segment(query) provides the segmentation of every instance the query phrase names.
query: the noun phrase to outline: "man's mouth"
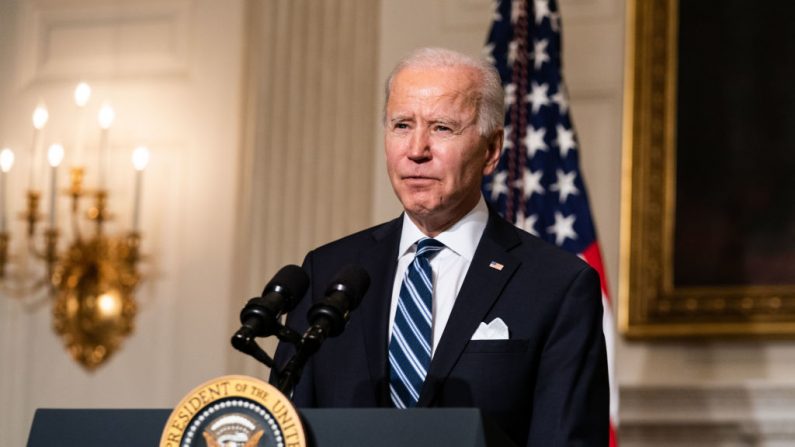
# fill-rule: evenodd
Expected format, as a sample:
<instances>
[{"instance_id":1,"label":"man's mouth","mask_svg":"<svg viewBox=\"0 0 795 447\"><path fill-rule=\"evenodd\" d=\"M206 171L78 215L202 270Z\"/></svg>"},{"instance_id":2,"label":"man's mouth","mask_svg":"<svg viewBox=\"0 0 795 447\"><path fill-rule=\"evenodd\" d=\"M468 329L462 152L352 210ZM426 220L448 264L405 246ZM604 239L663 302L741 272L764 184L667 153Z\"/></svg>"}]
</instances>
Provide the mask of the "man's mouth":
<instances>
[{"instance_id":1,"label":"man's mouth","mask_svg":"<svg viewBox=\"0 0 795 447\"><path fill-rule=\"evenodd\" d=\"M404 178L403 176L403 181L412 184L422 184L434 182L438 179L436 179L432 177L422 176L405 176Z\"/></svg>"}]
</instances>

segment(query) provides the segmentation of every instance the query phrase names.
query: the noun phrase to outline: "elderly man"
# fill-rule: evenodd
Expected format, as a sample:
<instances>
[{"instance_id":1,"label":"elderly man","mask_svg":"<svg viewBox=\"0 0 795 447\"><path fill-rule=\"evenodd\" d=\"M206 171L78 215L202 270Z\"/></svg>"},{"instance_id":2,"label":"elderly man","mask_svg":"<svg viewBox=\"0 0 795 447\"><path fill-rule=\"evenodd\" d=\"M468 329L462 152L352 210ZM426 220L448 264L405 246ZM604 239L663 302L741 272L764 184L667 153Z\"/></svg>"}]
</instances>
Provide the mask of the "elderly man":
<instances>
[{"instance_id":1,"label":"elderly man","mask_svg":"<svg viewBox=\"0 0 795 447\"><path fill-rule=\"evenodd\" d=\"M495 170L502 146L503 93L497 72L487 63L444 49L421 49L399 63L387 80L384 122L384 139L388 175L405 212L399 218L320 247L307 255L304 265L312 280L309 296L290 316L289 326L306 329L306 309L322 297L325 287L342 264L359 264L368 271L372 283L359 309L354 312L346 330L339 338L330 339L309 363L293 395L296 405L310 407L478 407L495 421L518 445L549 446L577 445L599 446L608 444L608 382L598 275L579 259L509 224L487 207L480 190L482 178ZM283 344L277 349L276 363L281 366L293 351Z\"/></svg>"}]
</instances>

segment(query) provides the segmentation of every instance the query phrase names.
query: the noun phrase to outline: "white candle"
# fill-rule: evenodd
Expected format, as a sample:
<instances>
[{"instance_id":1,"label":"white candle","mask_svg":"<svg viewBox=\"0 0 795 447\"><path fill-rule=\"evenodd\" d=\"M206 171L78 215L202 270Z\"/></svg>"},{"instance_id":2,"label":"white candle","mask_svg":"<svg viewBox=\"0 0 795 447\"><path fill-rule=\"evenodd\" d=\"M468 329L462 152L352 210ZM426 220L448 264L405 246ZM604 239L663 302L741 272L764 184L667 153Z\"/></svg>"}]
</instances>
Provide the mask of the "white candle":
<instances>
[{"instance_id":1,"label":"white candle","mask_svg":"<svg viewBox=\"0 0 795 447\"><path fill-rule=\"evenodd\" d=\"M34 127L33 138L31 145L31 154L29 174L29 190L34 190L36 181L35 176L35 169L37 154L37 146L39 134L40 130L35 128Z\"/></svg>"},{"instance_id":2,"label":"white candle","mask_svg":"<svg viewBox=\"0 0 795 447\"><path fill-rule=\"evenodd\" d=\"M145 146L140 146L133 151L132 160L136 173L135 177L133 209L132 226L134 232L138 232L140 227L141 192L142 188L142 182L143 172L149 161L149 151Z\"/></svg>"},{"instance_id":3,"label":"white candle","mask_svg":"<svg viewBox=\"0 0 795 447\"><path fill-rule=\"evenodd\" d=\"M77 133L75 141L74 154L72 161L73 166L82 166L83 164L84 137L85 131L86 107L91 95L91 88L87 83L82 82L76 86L74 94L75 103L79 110Z\"/></svg>"},{"instance_id":4,"label":"white candle","mask_svg":"<svg viewBox=\"0 0 795 447\"><path fill-rule=\"evenodd\" d=\"M5 233L7 230L7 219L6 215L7 199L6 189L7 185L7 176L14 162L14 154L12 150L8 148L4 148L0 153L0 232Z\"/></svg>"},{"instance_id":5,"label":"white candle","mask_svg":"<svg viewBox=\"0 0 795 447\"><path fill-rule=\"evenodd\" d=\"M32 116L32 120L34 128L33 141L31 151L31 162L29 180L29 189L33 190L37 187L36 168L42 165L41 144L41 131L45 126L49 118L48 110L44 104L39 104L35 109Z\"/></svg>"},{"instance_id":6,"label":"white candle","mask_svg":"<svg viewBox=\"0 0 795 447\"><path fill-rule=\"evenodd\" d=\"M0 175L0 233L6 233L7 229L6 206L6 186L7 182L6 180L7 174L4 170Z\"/></svg>"},{"instance_id":7,"label":"white candle","mask_svg":"<svg viewBox=\"0 0 795 447\"><path fill-rule=\"evenodd\" d=\"M59 144L54 144L49 148L48 155L48 160L51 167L49 215L49 225L51 229L55 229L56 223L57 209L56 205L57 199L57 170L64 157L64 148Z\"/></svg>"},{"instance_id":8,"label":"white candle","mask_svg":"<svg viewBox=\"0 0 795 447\"><path fill-rule=\"evenodd\" d=\"M106 183L106 172L105 172L107 163L108 141L108 129L101 129L100 139L100 143L98 151L98 155L97 164L99 180L99 189L105 189Z\"/></svg>"},{"instance_id":9,"label":"white candle","mask_svg":"<svg viewBox=\"0 0 795 447\"><path fill-rule=\"evenodd\" d=\"M101 129L100 143L99 154L98 152L99 185L100 189L105 189L106 177L106 172L109 168L109 162L110 158L109 149L109 130L115 118L115 112L111 106L106 102L100 109L98 116L98 122Z\"/></svg>"}]
</instances>

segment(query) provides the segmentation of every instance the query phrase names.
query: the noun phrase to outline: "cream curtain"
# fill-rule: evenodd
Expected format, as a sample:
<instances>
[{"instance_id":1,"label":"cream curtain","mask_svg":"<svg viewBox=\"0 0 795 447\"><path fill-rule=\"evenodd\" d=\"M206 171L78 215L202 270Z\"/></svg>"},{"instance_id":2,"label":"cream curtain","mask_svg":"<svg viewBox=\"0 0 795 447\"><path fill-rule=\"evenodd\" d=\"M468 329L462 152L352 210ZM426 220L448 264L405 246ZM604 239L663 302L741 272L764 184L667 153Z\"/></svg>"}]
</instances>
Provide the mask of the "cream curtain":
<instances>
[{"instance_id":1,"label":"cream curtain","mask_svg":"<svg viewBox=\"0 0 795 447\"><path fill-rule=\"evenodd\" d=\"M313 247L371 224L372 188L373 143L377 122L377 64L379 2L367 0L252 0L247 2L246 34L242 155L236 248L236 275L232 303L232 316L237 315L245 300L259 293L266 282L282 265L301 262L304 254ZM230 373L244 373L261 376L267 372L237 352L230 351L228 366ZM239 322L232 321L231 331L239 327ZM276 344L272 342L267 344L270 351Z\"/></svg>"}]
</instances>

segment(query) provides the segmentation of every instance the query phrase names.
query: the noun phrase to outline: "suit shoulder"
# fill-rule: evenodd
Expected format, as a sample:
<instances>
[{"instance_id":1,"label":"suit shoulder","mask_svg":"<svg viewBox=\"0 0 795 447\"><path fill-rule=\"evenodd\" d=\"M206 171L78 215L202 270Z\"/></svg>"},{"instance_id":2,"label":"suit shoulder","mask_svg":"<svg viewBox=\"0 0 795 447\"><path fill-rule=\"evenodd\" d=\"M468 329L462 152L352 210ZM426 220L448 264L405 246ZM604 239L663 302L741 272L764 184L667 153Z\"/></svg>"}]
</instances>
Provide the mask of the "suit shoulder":
<instances>
[{"instance_id":1,"label":"suit shoulder","mask_svg":"<svg viewBox=\"0 0 795 447\"><path fill-rule=\"evenodd\" d=\"M400 218L398 218L354 233L324 244L312 250L310 254L322 255L325 254L330 254L360 249L376 242L392 232L400 230Z\"/></svg>"},{"instance_id":2,"label":"suit shoulder","mask_svg":"<svg viewBox=\"0 0 795 447\"><path fill-rule=\"evenodd\" d=\"M537 264L545 270L555 270L563 272L579 273L583 270L594 270L585 261L576 255L540 238L529 233L519 228L513 227L514 231L521 240L521 244L511 253L526 261L530 261Z\"/></svg>"},{"instance_id":3,"label":"suit shoulder","mask_svg":"<svg viewBox=\"0 0 795 447\"><path fill-rule=\"evenodd\" d=\"M561 308L568 299L578 303L579 312L586 312L585 308L593 310L593 315L600 314L602 310L601 291L601 280L597 271L581 258L551 243L547 242L520 229L516 229L517 234L522 241L509 253L522 261L517 274L522 278L533 278L537 282L534 286L538 296L542 296L546 293L555 304L551 304L551 308ZM570 297L566 300L558 298Z\"/></svg>"}]
</instances>

